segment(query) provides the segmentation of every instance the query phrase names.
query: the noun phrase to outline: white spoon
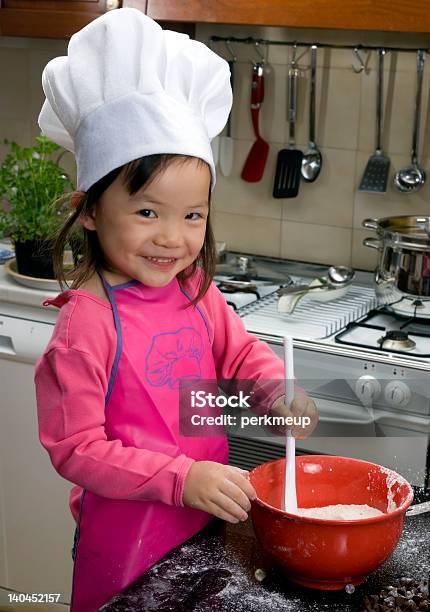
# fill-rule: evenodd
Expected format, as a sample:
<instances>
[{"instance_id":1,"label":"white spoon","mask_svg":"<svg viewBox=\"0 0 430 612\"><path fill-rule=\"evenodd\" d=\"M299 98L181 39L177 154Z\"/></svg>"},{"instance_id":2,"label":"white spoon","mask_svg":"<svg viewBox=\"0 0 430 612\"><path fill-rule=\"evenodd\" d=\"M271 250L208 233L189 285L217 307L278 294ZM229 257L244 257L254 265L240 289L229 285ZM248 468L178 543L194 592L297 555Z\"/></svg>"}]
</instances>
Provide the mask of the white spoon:
<instances>
[{"instance_id":1,"label":"white spoon","mask_svg":"<svg viewBox=\"0 0 430 612\"><path fill-rule=\"evenodd\" d=\"M286 433L286 457L285 474L284 497L284 511L294 514L297 513L296 475L295 456L295 439L290 429ZM285 403L290 406L294 397L294 373L293 350L293 339L289 336L284 336L284 361L285 383Z\"/></svg>"}]
</instances>

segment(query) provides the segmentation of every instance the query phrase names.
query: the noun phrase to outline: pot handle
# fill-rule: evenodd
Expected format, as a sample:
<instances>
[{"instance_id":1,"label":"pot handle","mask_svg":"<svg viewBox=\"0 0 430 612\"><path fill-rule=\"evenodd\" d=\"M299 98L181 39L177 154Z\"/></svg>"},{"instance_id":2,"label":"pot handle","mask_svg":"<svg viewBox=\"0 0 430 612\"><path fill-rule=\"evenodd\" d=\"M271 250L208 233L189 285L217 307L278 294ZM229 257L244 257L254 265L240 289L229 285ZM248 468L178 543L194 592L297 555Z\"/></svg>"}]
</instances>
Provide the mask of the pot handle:
<instances>
[{"instance_id":1,"label":"pot handle","mask_svg":"<svg viewBox=\"0 0 430 612\"><path fill-rule=\"evenodd\" d=\"M378 220L374 218L368 218L362 221L362 227L373 230L377 230L378 228Z\"/></svg>"},{"instance_id":2,"label":"pot handle","mask_svg":"<svg viewBox=\"0 0 430 612\"><path fill-rule=\"evenodd\" d=\"M380 253L383 249L382 246L377 238L369 237L370 238L365 238L363 241L363 245L370 248L378 250Z\"/></svg>"},{"instance_id":3,"label":"pot handle","mask_svg":"<svg viewBox=\"0 0 430 612\"><path fill-rule=\"evenodd\" d=\"M417 221L418 224L423 226L428 236L430 237L430 217L417 217L416 221Z\"/></svg>"}]
</instances>

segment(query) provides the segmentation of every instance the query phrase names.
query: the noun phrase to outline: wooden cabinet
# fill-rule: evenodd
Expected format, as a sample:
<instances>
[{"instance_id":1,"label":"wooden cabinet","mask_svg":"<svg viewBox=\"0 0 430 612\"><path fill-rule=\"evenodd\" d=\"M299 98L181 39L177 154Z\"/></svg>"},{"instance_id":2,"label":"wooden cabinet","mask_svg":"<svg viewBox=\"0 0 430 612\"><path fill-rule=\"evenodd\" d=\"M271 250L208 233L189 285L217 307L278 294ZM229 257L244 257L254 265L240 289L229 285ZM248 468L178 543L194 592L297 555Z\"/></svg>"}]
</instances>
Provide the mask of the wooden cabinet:
<instances>
[{"instance_id":1,"label":"wooden cabinet","mask_svg":"<svg viewBox=\"0 0 430 612\"><path fill-rule=\"evenodd\" d=\"M74 33L108 10L120 7L120 0L0 0L0 35L5 36L18 36L56 38L68 38Z\"/></svg>"},{"instance_id":2,"label":"wooden cabinet","mask_svg":"<svg viewBox=\"0 0 430 612\"><path fill-rule=\"evenodd\" d=\"M157 20L187 21L217 23L265 25L296 27L338 29L396 31L401 32L430 32L430 2L395 0L289 0L238 0L234 2L225 0L146 0L148 15ZM139 4L139 0L124 0L124 5Z\"/></svg>"},{"instance_id":3,"label":"wooden cabinet","mask_svg":"<svg viewBox=\"0 0 430 612\"><path fill-rule=\"evenodd\" d=\"M121 6L138 8L167 27L193 35L193 23L206 23L241 24L312 28L391 31L404 32L430 32L430 2L395 0L310 0L238 0L234 2L224 0L38 0L0 0L0 35L57 38L67 38L104 12Z\"/></svg>"}]
</instances>

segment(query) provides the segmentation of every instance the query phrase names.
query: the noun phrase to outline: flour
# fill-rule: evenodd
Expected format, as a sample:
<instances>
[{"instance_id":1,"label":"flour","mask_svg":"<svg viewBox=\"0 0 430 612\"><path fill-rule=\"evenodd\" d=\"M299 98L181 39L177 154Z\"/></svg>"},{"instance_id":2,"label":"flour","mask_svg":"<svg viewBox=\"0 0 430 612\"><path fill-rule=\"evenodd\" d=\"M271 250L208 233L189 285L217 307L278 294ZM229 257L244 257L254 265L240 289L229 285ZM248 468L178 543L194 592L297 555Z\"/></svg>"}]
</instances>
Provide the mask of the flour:
<instances>
[{"instance_id":1,"label":"flour","mask_svg":"<svg viewBox=\"0 0 430 612\"><path fill-rule=\"evenodd\" d=\"M395 472L385 467L381 466L380 471L386 475L387 493L387 512L391 512L395 510L397 506L394 500L394 494L399 490L401 485L406 483L406 480L401 476Z\"/></svg>"},{"instance_id":2,"label":"flour","mask_svg":"<svg viewBox=\"0 0 430 612\"><path fill-rule=\"evenodd\" d=\"M329 520L353 520L369 518L383 515L384 513L377 509L366 504L362 505L350 504L338 504L329 506L310 508L299 508L296 514L299 516ZM389 513L397 509L397 505L394 499L395 495L406 482L404 478L395 472L380 465L380 471L386 476L387 496L387 507L386 512ZM369 471L369 484L366 489L370 491L374 485L375 475Z\"/></svg>"},{"instance_id":3,"label":"flour","mask_svg":"<svg viewBox=\"0 0 430 612\"><path fill-rule=\"evenodd\" d=\"M305 517L329 520L354 520L374 517L383 515L384 513L377 509L369 506L366 504L362 505L352 504L338 504L328 506L309 508L298 508L297 515Z\"/></svg>"}]
</instances>

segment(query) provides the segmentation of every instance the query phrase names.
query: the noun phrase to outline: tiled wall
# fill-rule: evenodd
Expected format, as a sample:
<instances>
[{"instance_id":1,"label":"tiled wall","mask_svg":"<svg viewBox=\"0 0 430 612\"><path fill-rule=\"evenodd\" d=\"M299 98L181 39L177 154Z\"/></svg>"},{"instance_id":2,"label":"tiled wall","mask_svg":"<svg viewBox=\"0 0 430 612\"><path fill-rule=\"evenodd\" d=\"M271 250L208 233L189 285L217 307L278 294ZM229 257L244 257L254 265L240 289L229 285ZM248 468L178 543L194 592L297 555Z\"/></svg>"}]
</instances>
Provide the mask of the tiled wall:
<instances>
[{"instance_id":1,"label":"tiled wall","mask_svg":"<svg viewBox=\"0 0 430 612\"><path fill-rule=\"evenodd\" d=\"M290 52L287 46L269 46L265 79L265 99L261 113L261 132L271 145L263 180L257 183L245 183L239 176L254 138L249 108L252 58L257 56L250 45L233 45L237 60L235 71L235 92L231 131L234 138L234 168L229 178L219 172L214 198L214 224L217 239L226 241L230 249L272 256L279 256L313 262L347 264L363 269L373 269L377 253L362 246L362 239L372 233L360 227L365 217L399 214L430 214L429 184L415 195L401 195L392 188L392 177L395 171L409 162L415 89L416 54L389 53L385 62L385 148L392 161L388 192L384 195L361 194L356 191L366 162L375 145L376 53L368 57L369 74L355 74L351 67L354 58L351 50L319 49L317 87L317 141L323 155L323 169L315 184L302 184L298 198L281 200L272 197L277 152L286 145L288 132L286 112L287 74ZM37 118L43 99L40 83L41 72L50 58L66 53L67 41L36 39L0 38L0 74L2 85L0 100L0 138L10 138L29 145L38 133ZM414 47L429 47L430 36L308 30L291 30L280 28L198 25L197 38L206 43L212 34L246 36L280 41L287 40ZM299 110L296 134L298 147L306 149L307 135L309 68L309 51L300 59ZM426 62L422 116L421 155L422 164L430 169L430 107L428 103L430 82L430 55ZM73 157L68 153L62 160L67 170L74 174ZM223 43L215 43L212 48L228 59L229 55Z\"/></svg>"},{"instance_id":2,"label":"tiled wall","mask_svg":"<svg viewBox=\"0 0 430 612\"><path fill-rule=\"evenodd\" d=\"M263 177L260 183L246 183L239 177L254 138L249 108L252 67L249 60L257 57L251 45L232 45L238 60L235 71L235 91L232 124L235 157L233 174L227 178L218 173L218 183L215 192L215 225L217 238L226 241L230 247L240 250L315 262L351 264L360 269L373 269L377 258L377 252L362 246L362 240L373 233L361 228L362 219L374 216L381 217L396 214L430 214L430 188L427 183L417 194L400 195L392 186L394 171L410 162L410 155L416 75L416 53L391 53L386 55L385 66L386 120L384 142L392 162L388 192L383 195L357 193L357 188L368 158L375 146L376 68L376 52L368 57L369 74L357 74L352 70L353 54L351 50L320 49L318 53L317 94L317 141L323 156L323 168L317 180L311 184L302 184L297 198L281 200L272 198L277 152L287 144L288 128L286 111L287 75L290 50L285 46L270 46L268 53L268 71L265 82L265 99L261 112L261 133L270 143L269 157ZM249 36L279 41L310 41L340 44L361 44L409 47L429 47L429 36L350 32L335 32L278 28L221 26L215 28L202 25L198 27L198 39L207 42L212 34L243 37ZM308 133L308 100L310 51L299 62L302 69L299 87L299 113L296 134L298 147L306 149ZM422 164L430 169L429 156L430 108L428 104L430 81L430 54L426 62L424 85L421 146ZM216 42L212 47L228 60L230 55L223 42Z\"/></svg>"}]
</instances>

